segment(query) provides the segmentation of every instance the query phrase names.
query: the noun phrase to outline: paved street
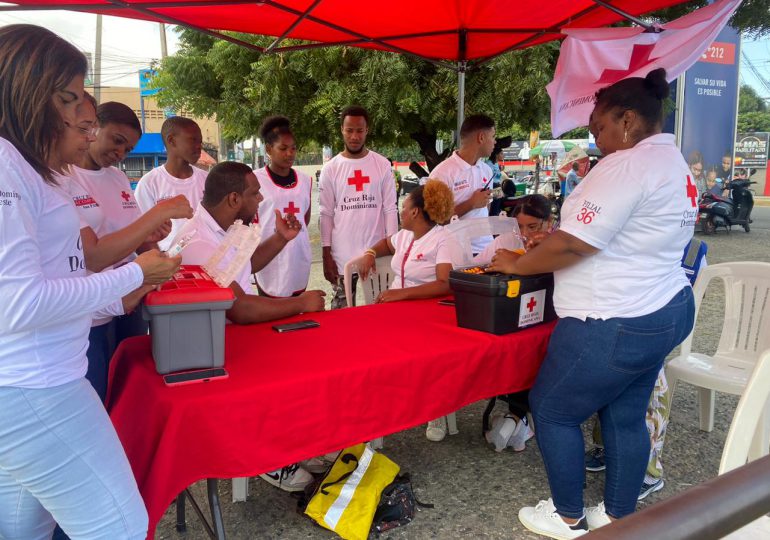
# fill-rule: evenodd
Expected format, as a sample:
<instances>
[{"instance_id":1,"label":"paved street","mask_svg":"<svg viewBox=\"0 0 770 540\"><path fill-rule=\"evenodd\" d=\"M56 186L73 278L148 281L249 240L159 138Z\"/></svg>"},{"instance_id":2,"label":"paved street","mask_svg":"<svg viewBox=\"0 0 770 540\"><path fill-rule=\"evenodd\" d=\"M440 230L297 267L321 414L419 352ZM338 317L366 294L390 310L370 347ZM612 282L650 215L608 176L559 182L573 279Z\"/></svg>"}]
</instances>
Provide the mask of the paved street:
<instances>
[{"instance_id":1,"label":"paved street","mask_svg":"<svg viewBox=\"0 0 770 540\"><path fill-rule=\"evenodd\" d=\"M522 528L516 517L519 508L548 496L546 478L537 445L533 438L523 453L506 452L498 454L488 448L480 434L482 402L458 411L459 434L439 443L426 441L423 425L386 438L383 452L411 474L418 498L435 505L435 509L420 512L412 524L384 535L388 539L456 538L494 539L499 538L529 539L540 538ZM698 430L695 395L692 387L681 385L675 395L669 433L664 453L666 488L646 499L645 504L655 503L715 476L725 438L737 399L731 396L717 395L717 415L714 432L706 433ZM228 537L232 539L298 539L335 537L296 512L296 499L256 478L250 482L250 496L248 502L232 504L229 482L222 482L220 491ZM708 263L747 260L770 262L770 207L756 207L751 234L735 228L730 235L722 231L711 237L698 236L709 243ZM723 292L718 287L708 293L699 316L694 349L708 353L715 350L722 324L721 307ZM188 532L183 535L175 532L173 508L167 512L157 531L157 538L202 539L206 537L192 510L188 508ZM587 476L586 504L593 505L602 499L603 472ZM312 286L324 286L317 251L314 260ZM198 483L192 490L205 500L205 483ZM394 328L412 321L390 321ZM314 225L310 230L317 242L317 229Z\"/></svg>"}]
</instances>

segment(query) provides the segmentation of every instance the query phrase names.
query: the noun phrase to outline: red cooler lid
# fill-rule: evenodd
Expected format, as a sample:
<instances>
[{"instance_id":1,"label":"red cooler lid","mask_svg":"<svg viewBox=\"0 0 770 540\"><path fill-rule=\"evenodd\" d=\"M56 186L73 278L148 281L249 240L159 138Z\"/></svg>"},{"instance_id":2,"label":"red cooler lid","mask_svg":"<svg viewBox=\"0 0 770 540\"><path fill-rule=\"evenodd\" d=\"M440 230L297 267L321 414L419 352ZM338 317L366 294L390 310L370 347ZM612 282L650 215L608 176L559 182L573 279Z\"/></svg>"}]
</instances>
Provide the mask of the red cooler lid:
<instances>
[{"instance_id":1,"label":"red cooler lid","mask_svg":"<svg viewBox=\"0 0 770 540\"><path fill-rule=\"evenodd\" d=\"M175 275L168 281L160 286L160 290L154 290L147 294L144 300L145 304L149 306L171 305L231 301L236 298L231 288L221 288L200 266L190 265L183 265Z\"/></svg>"}]
</instances>

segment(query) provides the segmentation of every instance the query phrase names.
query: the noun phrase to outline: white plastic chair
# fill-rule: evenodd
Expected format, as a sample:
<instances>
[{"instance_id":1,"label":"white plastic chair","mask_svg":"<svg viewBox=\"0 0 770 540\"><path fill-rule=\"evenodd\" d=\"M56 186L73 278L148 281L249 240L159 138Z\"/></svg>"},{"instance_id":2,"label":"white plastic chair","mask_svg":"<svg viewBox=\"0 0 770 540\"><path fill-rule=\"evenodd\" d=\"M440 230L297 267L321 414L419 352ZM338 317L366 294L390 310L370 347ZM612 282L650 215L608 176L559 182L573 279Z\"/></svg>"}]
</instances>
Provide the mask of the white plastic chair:
<instances>
[{"instance_id":1,"label":"white plastic chair","mask_svg":"<svg viewBox=\"0 0 770 540\"><path fill-rule=\"evenodd\" d=\"M748 462L762 457L770 452L770 448L763 444L764 434L766 430L768 400L770 396L770 349L766 349L762 354L757 362L749 380L736 408L729 430L722 455L719 470L719 475L744 465Z\"/></svg>"},{"instance_id":2,"label":"white plastic chair","mask_svg":"<svg viewBox=\"0 0 770 540\"><path fill-rule=\"evenodd\" d=\"M391 267L392 256L376 258L375 272L369 274L366 279L359 278L359 284L362 288L366 305L372 304L380 293L388 289L395 275ZM358 257L347 262L344 267L344 281L347 307L353 306L352 281L352 274L358 271L359 264L363 257ZM459 433L456 423L456 418L455 413L450 413L446 418L449 434L455 434ZM384 445L382 437L370 441L372 448L379 449Z\"/></svg>"},{"instance_id":3,"label":"white plastic chair","mask_svg":"<svg viewBox=\"0 0 770 540\"><path fill-rule=\"evenodd\" d=\"M721 459L719 470L720 475L743 465L768 453L768 445L761 446L764 433L767 428L768 400L770 396L770 348L762 353L755 367L737 406L727 437ZM770 538L770 517L763 516L725 537L726 540L755 540Z\"/></svg>"},{"instance_id":4,"label":"white plastic chair","mask_svg":"<svg viewBox=\"0 0 770 540\"><path fill-rule=\"evenodd\" d=\"M672 397L678 382L683 381L699 387L700 430L713 431L714 415L714 392L718 391L738 395L742 394L760 354L770 346L770 263L748 262L718 264L702 269L694 287L696 307L696 318L704 295L710 283L719 277L725 284L725 307L724 322L717 351L713 356L692 352L693 331L682 344L681 354L669 362L665 369L669 383L668 402L672 403Z\"/></svg>"},{"instance_id":5,"label":"white plastic chair","mask_svg":"<svg viewBox=\"0 0 770 540\"><path fill-rule=\"evenodd\" d=\"M454 235L461 247L465 260L464 265L471 265L473 256L471 244L472 239L485 236L497 235L513 231L520 235L517 220L503 215L494 216L464 219L460 219L455 216L452 220L445 228Z\"/></svg>"},{"instance_id":6,"label":"white plastic chair","mask_svg":"<svg viewBox=\"0 0 770 540\"><path fill-rule=\"evenodd\" d=\"M388 289L394 277L391 265L392 256L375 258L375 268L366 279L359 278L358 285L361 286L364 296L364 300L366 305L372 304L380 293ZM344 267L343 271L345 291L347 307L352 307L354 299L352 291L352 278L353 274L358 272L359 265L364 257L358 257L347 262Z\"/></svg>"}]
</instances>

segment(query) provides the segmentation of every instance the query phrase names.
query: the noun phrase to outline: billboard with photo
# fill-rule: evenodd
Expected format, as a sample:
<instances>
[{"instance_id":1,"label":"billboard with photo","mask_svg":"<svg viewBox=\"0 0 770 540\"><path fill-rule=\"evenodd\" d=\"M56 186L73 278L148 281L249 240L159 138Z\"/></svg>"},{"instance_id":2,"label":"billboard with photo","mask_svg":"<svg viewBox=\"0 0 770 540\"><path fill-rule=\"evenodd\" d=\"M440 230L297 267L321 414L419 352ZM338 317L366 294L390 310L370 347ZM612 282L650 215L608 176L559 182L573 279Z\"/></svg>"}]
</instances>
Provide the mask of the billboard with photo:
<instances>
[{"instance_id":1,"label":"billboard with photo","mask_svg":"<svg viewBox=\"0 0 770 540\"><path fill-rule=\"evenodd\" d=\"M724 28L702 56L683 76L684 91L681 142L682 152L701 191L705 185L705 176L708 170L713 168L717 173L717 178L728 181L733 175L733 159L737 117L737 105L739 80L740 34L730 26Z\"/></svg>"}]
</instances>

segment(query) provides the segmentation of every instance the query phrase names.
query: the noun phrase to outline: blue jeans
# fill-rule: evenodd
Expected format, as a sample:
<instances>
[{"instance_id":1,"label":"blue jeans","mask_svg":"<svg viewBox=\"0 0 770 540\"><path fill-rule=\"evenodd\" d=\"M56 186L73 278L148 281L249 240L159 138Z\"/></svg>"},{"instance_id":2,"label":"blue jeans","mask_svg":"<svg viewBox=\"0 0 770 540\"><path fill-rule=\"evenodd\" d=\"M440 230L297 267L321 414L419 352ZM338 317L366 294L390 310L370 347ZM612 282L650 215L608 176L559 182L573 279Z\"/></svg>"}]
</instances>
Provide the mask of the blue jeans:
<instances>
[{"instance_id":1,"label":"blue jeans","mask_svg":"<svg viewBox=\"0 0 770 540\"><path fill-rule=\"evenodd\" d=\"M148 322L142 319L141 310L138 309L133 313L113 318L110 322L99 326L92 327L89 334L89 346L87 352L88 366L85 378L91 383L100 399L104 403L106 399L110 360L117 347L125 338L146 335L148 331Z\"/></svg>"},{"instance_id":2,"label":"blue jeans","mask_svg":"<svg viewBox=\"0 0 770 540\"><path fill-rule=\"evenodd\" d=\"M584 511L583 494L584 476L584 443L581 424L598 410L605 447L606 472L605 479L605 507L609 515L618 518L634 512L650 453L650 440L645 421L646 409L658 374L666 357L691 331L694 321L694 304L691 287L687 286L674 296L668 304L652 314L633 318L615 318L606 320L566 318L559 320L550 341L547 354L530 395L537 439L545 465L554 504L559 514L569 518L580 518Z\"/></svg>"},{"instance_id":3,"label":"blue jeans","mask_svg":"<svg viewBox=\"0 0 770 540\"><path fill-rule=\"evenodd\" d=\"M72 539L144 539L147 533L148 517L127 459L104 407L89 383L83 378L63 385L42 389L0 387L0 538L25 540L50 539L56 521Z\"/></svg>"}]
</instances>

